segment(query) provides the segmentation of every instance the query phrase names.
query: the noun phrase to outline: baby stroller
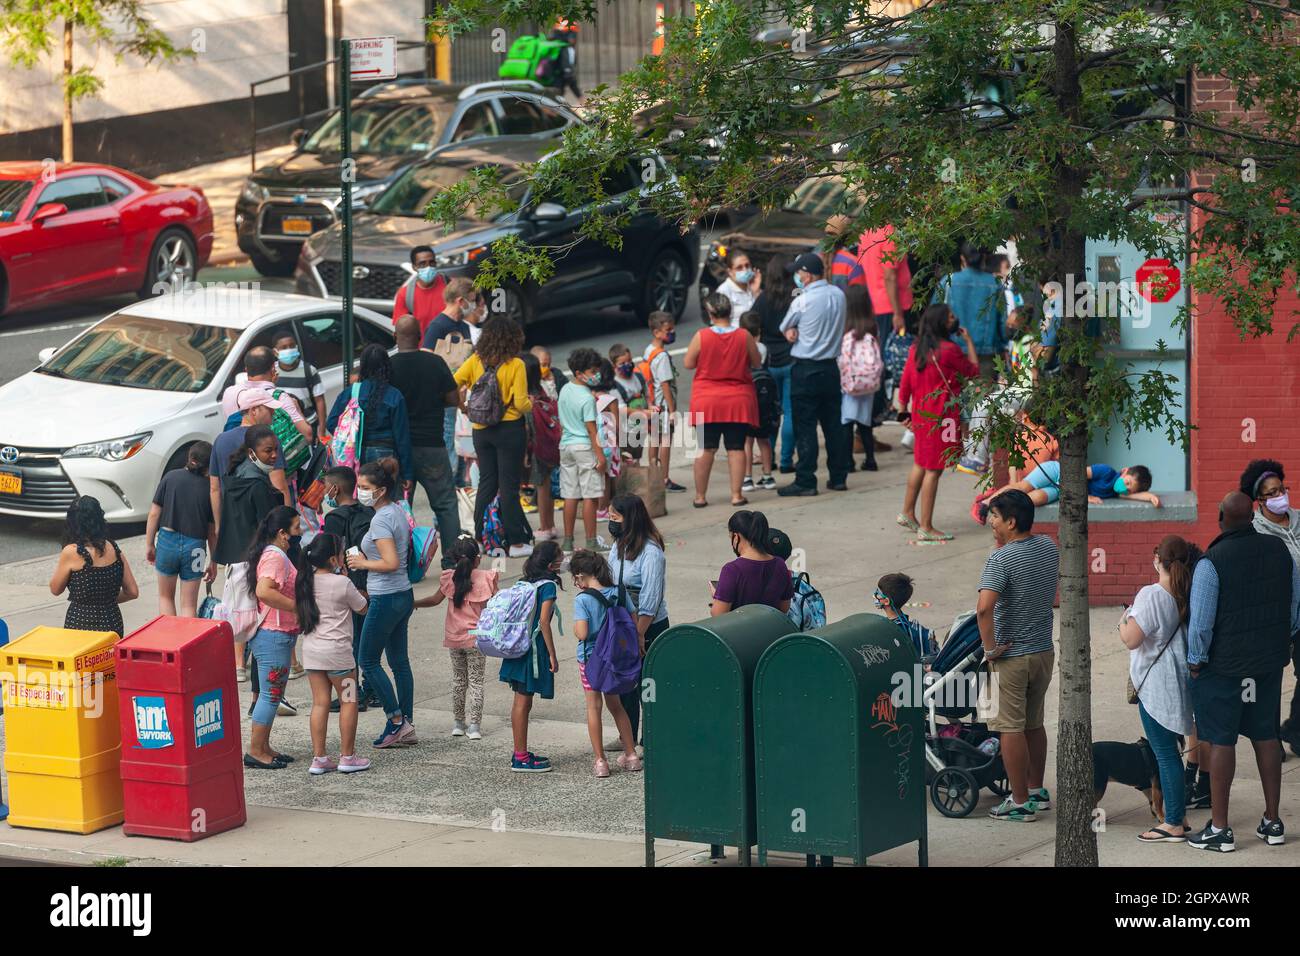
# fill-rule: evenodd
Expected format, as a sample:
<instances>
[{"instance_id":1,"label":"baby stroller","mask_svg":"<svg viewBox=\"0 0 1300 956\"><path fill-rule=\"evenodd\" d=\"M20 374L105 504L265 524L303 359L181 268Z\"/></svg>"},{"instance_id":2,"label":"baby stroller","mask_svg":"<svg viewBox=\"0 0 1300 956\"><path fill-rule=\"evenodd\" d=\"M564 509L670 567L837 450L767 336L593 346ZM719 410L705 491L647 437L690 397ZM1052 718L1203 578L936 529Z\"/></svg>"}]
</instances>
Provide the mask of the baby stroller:
<instances>
[{"instance_id":1,"label":"baby stroller","mask_svg":"<svg viewBox=\"0 0 1300 956\"><path fill-rule=\"evenodd\" d=\"M926 776L933 805L944 816L956 818L968 816L978 803L980 789L984 788L1001 797L1010 792L1001 756L999 736L974 719L981 693L987 694L987 669L981 670L984 652L974 611L957 615L941 650L930 662L930 672L938 677L922 691L922 704L926 711ZM945 718L950 722L939 724L938 717Z\"/></svg>"}]
</instances>

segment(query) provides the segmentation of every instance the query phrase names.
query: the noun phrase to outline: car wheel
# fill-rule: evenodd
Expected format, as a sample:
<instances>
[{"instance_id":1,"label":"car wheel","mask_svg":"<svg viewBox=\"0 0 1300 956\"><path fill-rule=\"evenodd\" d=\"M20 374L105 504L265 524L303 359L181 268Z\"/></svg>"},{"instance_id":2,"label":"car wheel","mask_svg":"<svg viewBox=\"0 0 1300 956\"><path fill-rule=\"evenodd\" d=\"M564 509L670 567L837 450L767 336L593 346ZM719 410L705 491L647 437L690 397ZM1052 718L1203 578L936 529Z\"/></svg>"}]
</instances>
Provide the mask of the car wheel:
<instances>
[{"instance_id":1,"label":"car wheel","mask_svg":"<svg viewBox=\"0 0 1300 956\"><path fill-rule=\"evenodd\" d=\"M158 286L179 290L186 284L194 281L197 273L197 255L194 243L187 233L178 229L169 229L162 232L154 242L150 252L145 282L139 291L140 298L149 298L158 294Z\"/></svg>"},{"instance_id":2,"label":"car wheel","mask_svg":"<svg viewBox=\"0 0 1300 956\"><path fill-rule=\"evenodd\" d=\"M690 283L686 261L680 253L672 249L664 249L655 255L646 274L644 289L638 313L642 321L647 321L651 312L662 311L670 313L678 321L685 309Z\"/></svg>"},{"instance_id":3,"label":"car wheel","mask_svg":"<svg viewBox=\"0 0 1300 956\"><path fill-rule=\"evenodd\" d=\"M249 253L250 261L259 274L269 277L287 277L292 276L295 270L298 256L296 250L293 255L283 254L274 258L255 252Z\"/></svg>"},{"instance_id":4,"label":"car wheel","mask_svg":"<svg viewBox=\"0 0 1300 956\"><path fill-rule=\"evenodd\" d=\"M484 295L488 305L488 313L490 317L502 315L512 319L522 327L526 327L533 319L533 306L520 288L511 284L503 284L500 288L500 293L495 289L484 290Z\"/></svg>"}]
</instances>

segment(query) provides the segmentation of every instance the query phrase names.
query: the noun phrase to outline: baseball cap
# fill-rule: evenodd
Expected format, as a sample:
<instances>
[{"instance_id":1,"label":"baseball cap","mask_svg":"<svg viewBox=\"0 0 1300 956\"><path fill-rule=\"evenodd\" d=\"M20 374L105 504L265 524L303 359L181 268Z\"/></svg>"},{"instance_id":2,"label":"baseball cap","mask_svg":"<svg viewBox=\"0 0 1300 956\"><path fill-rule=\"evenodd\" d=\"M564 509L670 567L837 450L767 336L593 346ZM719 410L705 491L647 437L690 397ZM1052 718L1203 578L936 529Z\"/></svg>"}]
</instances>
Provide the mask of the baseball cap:
<instances>
[{"instance_id":1,"label":"baseball cap","mask_svg":"<svg viewBox=\"0 0 1300 956\"><path fill-rule=\"evenodd\" d=\"M246 411L259 406L274 406L276 402L270 390L255 386L251 386L241 390L236 397L238 411Z\"/></svg>"},{"instance_id":2,"label":"baseball cap","mask_svg":"<svg viewBox=\"0 0 1300 956\"><path fill-rule=\"evenodd\" d=\"M774 528L769 530L767 549L768 553L783 560L787 560L791 557L793 549L792 542L784 532Z\"/></svg>"},{"instance_id":3,"label":"baseball cap","mask_svg":"<svg viewBox=\"0 0 1300 956\"><path fill-rule=\"evenodd\" d=\"M814 253L805 253L796 257L786 270L792 274L803 269L816 276L824 275L824 266L820 256Z\"/></svg>"}]
</instances>

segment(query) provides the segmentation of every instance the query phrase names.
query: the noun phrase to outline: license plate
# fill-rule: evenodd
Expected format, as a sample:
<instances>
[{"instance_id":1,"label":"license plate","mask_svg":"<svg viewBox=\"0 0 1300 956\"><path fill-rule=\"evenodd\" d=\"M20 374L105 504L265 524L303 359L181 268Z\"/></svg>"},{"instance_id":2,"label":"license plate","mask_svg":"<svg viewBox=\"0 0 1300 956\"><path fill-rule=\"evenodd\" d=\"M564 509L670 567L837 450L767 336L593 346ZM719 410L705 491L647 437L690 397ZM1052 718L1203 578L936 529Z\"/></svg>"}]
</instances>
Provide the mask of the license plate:
<instances>
[{"instance_id":1,"label":"license plate","mask_svg":"<svg viewBox=\"0 0 1300 956\"><path fill-rule=\"evenodd\" d=\"M4 471L0 471L0 494L21 495L23 479L21 473Z\"/></svg>"},{"instance_id":2,"label":"license plate","mask_svg":"<svg viewBox=\"0 0 1300 956\"><path fill-rule=\"evenodd\" d=\"M284 234L301 235L310 235L313 230L310 218L296 217L287 217L282 220L282 230Z\"/></svg>"}]
</instances>

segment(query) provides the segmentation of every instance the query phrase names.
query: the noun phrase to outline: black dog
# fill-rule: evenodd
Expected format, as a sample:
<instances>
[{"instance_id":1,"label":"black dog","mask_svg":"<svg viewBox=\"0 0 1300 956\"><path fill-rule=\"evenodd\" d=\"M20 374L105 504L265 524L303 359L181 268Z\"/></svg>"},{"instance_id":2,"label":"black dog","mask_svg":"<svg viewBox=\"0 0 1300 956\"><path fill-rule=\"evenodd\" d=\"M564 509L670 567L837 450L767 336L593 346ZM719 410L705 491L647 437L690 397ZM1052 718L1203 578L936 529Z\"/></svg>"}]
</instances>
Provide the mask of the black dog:
<instances>
[{"instance_id":1,"label":"black dog","mask_svg":"<svg viewBox=\"0 0 1300 956\"><path fill-rule=\"evenodd\" d=\"M1146 738L1141 738L1135 743L1108 741L1094 742L1092 746L1094 767L1094 788L1096 803L1100 802L1108 783L1112 781L1140 790L1147 796L1153 816L1158 820L1163 819L1163 801L1156 759Z\"/></svg>"}]
</instances>

